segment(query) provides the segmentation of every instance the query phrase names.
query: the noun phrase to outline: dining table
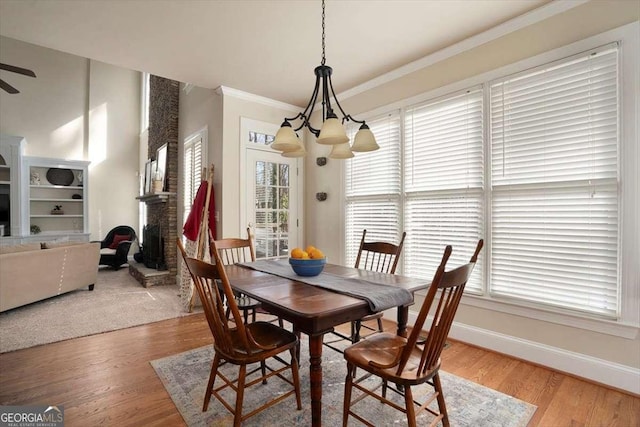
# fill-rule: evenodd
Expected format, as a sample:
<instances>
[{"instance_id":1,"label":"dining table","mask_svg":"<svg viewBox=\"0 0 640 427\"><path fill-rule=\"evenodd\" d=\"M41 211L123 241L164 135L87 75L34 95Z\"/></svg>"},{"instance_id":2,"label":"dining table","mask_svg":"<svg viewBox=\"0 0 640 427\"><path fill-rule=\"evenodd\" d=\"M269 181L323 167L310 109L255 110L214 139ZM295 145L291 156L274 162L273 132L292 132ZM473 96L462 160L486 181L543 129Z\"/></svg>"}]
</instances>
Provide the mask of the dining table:
<instances>
[{"instance_id":1,"label":"dining table","mask_svg":"<svg viewBox=\"0 0 640 427\"><path fill-rule=\"evenodd\" d=\"M264 310L289 322L293 325L294 332L307 334L309 342L309 363L310 393L312 416L312 426L322 426L322 361L323 338L326 333L332 332L335 327L344 323L355 321L374 312L367 300L306 283L304 277L286 277L237 265L224 266L231 287L236 291L249 296L261 302ZM408 291L411 295L411 301L397 307L397 335L406 336L406 331L409 306L413 304L413 294L419 290L425 289L430 285L429 280L413 278L401 275L380 273L327 263L321 275L325 275L324 279L329 281L333 278L344 279L356 279L361 281L387 285Z\"/></svg>"}]
</instances>

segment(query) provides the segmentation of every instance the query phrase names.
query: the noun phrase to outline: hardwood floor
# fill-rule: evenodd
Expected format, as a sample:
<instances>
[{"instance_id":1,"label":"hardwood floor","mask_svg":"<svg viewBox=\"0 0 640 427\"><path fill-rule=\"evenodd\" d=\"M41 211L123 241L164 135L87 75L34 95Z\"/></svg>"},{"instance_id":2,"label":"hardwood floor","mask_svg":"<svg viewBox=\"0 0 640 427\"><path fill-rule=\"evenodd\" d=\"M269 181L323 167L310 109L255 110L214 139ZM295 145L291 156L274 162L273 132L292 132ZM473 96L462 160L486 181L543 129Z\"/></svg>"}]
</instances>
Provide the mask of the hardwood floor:
<instances>
[{"instance_id":1,"label":"hardwood floor","mask_svg":"<svg viewBox=\"0 0 640 427\"><path fill-rule=\"evenodd\" d=\"M0 405L40 404L45 405L64 405L66 426L185 426L184 422L148 361L153 360L211 343L211 335L202 314L198 314L112 332L7 353L0 355ZM443 353L442 369L539 406L529 426L616 426L627 427L640 426L640 398L607 388L541 367L459 342L452 341ZM393 324L385 322L385 327L393 331Z\"/></svg>"}]
</instances>

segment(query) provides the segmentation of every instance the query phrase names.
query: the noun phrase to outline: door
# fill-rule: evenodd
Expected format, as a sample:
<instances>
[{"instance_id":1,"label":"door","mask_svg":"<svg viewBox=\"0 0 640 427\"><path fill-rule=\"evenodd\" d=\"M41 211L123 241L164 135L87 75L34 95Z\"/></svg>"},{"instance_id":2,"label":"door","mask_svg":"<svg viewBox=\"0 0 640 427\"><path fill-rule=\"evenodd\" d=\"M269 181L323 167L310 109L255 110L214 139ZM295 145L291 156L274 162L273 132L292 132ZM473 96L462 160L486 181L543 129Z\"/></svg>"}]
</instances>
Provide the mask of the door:
<instances>
[{"instance_id":1,"label":"door","mask_svg":"<svg viewBox=\"0 0 640 427\"><path fill-rule=\"evenodd\" d=\"M256 259L264 259L288 256L290 249L298 245L299 230L302 225L299 217L301 197L299 191L301 186L298 171L298 159L281 157L280 153L268 148L279 126L247 119L242 119L242 132L245 136L245 203L246 211L244 224L248 224L254 231Z\"/></svg>"}]
</instances>

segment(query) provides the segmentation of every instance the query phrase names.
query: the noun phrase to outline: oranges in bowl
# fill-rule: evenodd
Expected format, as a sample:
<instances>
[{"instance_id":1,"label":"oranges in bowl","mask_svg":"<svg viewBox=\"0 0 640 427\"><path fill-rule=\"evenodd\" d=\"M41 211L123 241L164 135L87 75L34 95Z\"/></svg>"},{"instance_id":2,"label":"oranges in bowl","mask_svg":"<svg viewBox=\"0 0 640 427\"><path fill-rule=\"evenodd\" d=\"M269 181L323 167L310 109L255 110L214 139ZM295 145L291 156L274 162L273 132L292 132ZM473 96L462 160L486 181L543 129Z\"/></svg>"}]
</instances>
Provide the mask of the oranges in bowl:
<instances>
[{"instance_id":1,"label":"oranges in bowl","mask_svg":"<svg viewBox=\"0 0 640 427\"><path fill-rule=\"evenodd\" d=\"M301 248L295 248L291 251L289 261L292 268L297 275L310 277L319 275L322 271L326 262L326 258L323 252L319 249L309 245L304 250Z\"/></svg>"}]
</instances>

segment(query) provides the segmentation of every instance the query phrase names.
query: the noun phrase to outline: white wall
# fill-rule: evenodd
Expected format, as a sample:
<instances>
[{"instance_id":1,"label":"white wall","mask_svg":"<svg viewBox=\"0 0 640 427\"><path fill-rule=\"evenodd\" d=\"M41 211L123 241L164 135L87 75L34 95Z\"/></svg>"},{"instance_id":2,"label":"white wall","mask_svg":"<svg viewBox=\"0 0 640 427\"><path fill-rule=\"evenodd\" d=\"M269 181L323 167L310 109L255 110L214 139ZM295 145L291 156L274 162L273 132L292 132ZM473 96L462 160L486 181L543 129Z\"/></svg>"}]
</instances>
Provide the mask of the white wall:
<instances>
[{"instance_id":1,"label":"white wall","mask_svg":"<svg viewBox=\"0 0 640 427\"><path fill-rule=\"evenodd\" d=\"M92 240L102 239L113 226L128 224L137 229L138 205L134 198L138 195L138 182L136 177L138 154L140 77L139 73L0 36L0 62L31 69L37 74L35 79L3 71L2 78L22 92L13 96L0 90L0 133L26 137L25 155L91 161L89 177L89 223Z\"/></svg>"},{"instance_id":2,"label":"white wall","mask_svg":"<svg viewBox=\"0 0 640 427\"><path fill-rule=\"evenodd\" d=\"M90 225L92 238L101 239L116 225L128 225L138 230L137 217L139 203L135 198L138 194L139 184L138 171L138 145L140 126L140 73L95 61L90 61L89 122L88 152L90 183L89 203Z\"/></svg>"},{"instance_id":3,"label":"white wall","mask_svg":"<svg viewBox=\"0 0 640 427\"><path fill-rule=\"evenodd\" d=\"M182 171L184 171L183 162L184 151L183 144L186 138L206 127L208 132L207 158L203 162L203 166L209 167L214 164L214 194L215 206L220 207L222 202L220 182L222 181L222 172L223 168L222 155L222 97L213 90L194 86L186 93L182 84L179 99L179 154L178 168L179 172L178 185L178 236L182 236L182 230L185 219L182 215L184 204L190 205L193 200L184 200ZM220 226L219 220L216 225L218 230Z\"/></svg>"},{"instance_id":4,"label":"white wall","mask_svg":"<svg viewBox=\"0 0 640 427\"><path fill-rule=\"evenodd\" d=\"M242 117L280 125L285 117L292 116L292 107L272 101L259 97L248 96L244 93L223 87L223 127L222 150L222 170L224 174L224 178L221 183L221 201L217 208L220 212L220 227L218 231L218 237L231 237L245 234L246 224L240 224L240 214L241 204L245 202L240 197L240 184L244 182L243 171L240 170L240 159L242 147L240 141L240 122ZM306 241L304 236L298 236L302 241ZM306 216L301 213L303 218Z\"/></svg>"}]
</instances>

